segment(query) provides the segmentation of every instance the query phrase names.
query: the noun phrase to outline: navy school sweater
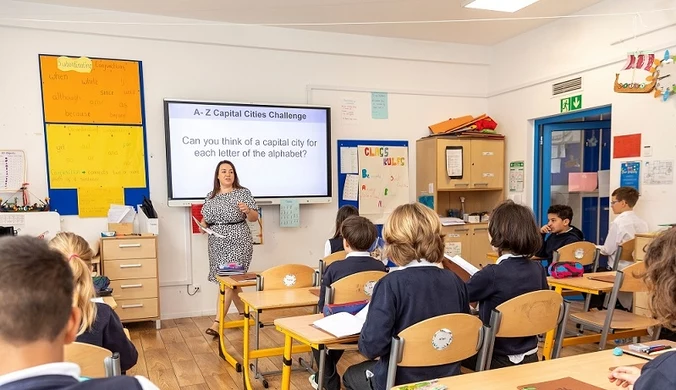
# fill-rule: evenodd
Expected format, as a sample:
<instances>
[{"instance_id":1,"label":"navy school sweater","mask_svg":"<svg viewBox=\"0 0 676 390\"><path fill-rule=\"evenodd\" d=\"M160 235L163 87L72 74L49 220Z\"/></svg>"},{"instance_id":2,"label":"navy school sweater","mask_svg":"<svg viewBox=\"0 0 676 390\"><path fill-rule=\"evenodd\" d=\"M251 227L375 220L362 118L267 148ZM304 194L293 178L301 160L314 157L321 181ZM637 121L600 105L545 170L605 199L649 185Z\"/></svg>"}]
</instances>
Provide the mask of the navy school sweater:
<instances>
[{"instance_id":1,"label":"navy school sweater","mask_svg":"<svg viewBox=\"0 0 676 390\"><path fill-rule=\"evenodd\" d=\"M344 250L343 240L343 236L339 236L335 238L332 238L328 240L330 245L331 251L332 254L340 251Z\"/></svg>"},{"instance_id":2,"label":"navy school sweater","mask_svg":"<svg viewBox=\"0 0 676 390\"><path fill-rule=\"evenodd\" d=\"M71 376L63 375L44 375L20 380L0 386L0 390L95 390L142 390L142 387L137 379L133 377L121 376L106 378L89 380L81 382Z\"/></svg>"},{"instance_id":3,"label":"navy school sweater","mask_svg":"<svg viewBox=\"0 0 676 390\"><path fill-rule=\"evenodd\" d=\"M343 260L337 261L328 266L322 276L322 280L320 290L320 294L318 306L320 312L323 310L326 290L326 287L330 286L333 283L345 277L359 272L368 271L378 271L387 272L387 269L382 262L369 256L348 256Z\"/></svg>"},{"instance_id":4,"label":"navy school sweater","mask_svg":"<svg viewBox=\"0 0 676 390\"><path fill-rule=\"evenodd\" d=\"M549 289L544 269L539 262L522 257L509 257L496 264L488 265L473 275L467 283L470 302L479 302L479 317L485 325L489 325L492 311L501 304L520 295L530 292ZM497 338L494 347L494 354L503 356L523 354L537 347L537 336L517 338Z\"/></svg>"},{"instance_id":5,"label":"navy school sweater","mask_svg":"<svg viewBox=\"0 0 676 390\"><path fill-rule=\"evenodd\" d=\"M642 369L640 377L635 383L633 389L638 390L676 389L676 352L668 352L657 357L653 360L648 362Z\"/></svg>"},{"instance_id":6,"label":"navy school sweater","mask_svg":"<svg viewBox=\"0 0 676 390\"><path fill-rule=\"evenodd\" d=\"M118 352L120 356L120 364L122 372L129 370L137 363L138 353L133 343L127 337L123 331L123 326L118 316L109 305L101 303L96 303L97 307L97 314L96 319L91 328L81 335L77 337L76 341L93 345L105 348L113 352Z\"/></svg>"},{"instance_id":7,"label":"navy school sweater","mask_svg":"<svg viewBox=\"0 0 676 390\"><path fill-rule=\"evenodd\" d=\"M469 301L466 287L460 278L451 271L431 266L419 266L406 268L391 272L378 281L374 289L367 317L358 341L359 351L369 359L379 358L373 369L373 378L374 390L385 390L391 342L392 338L408 327L424 320L441 315L455 313L469 313ZM401 367L397 369L396 384L410 383L459 374L460 363L446 365L427 367Z\"/></svg>"},{"instance_id":8,"label":"navy school sweater","mask_svg":"<svg viewBox=\"0 0 676 390\"><path fill-rule=\"evenodd\" d=\"M536 256L551 262L553 258L553 253L560 248L566 245L576 242L585 240L583 234L578 228L571 226L569 231L556 234L542 234L543 244L540 250L536 255Z\"/></svg>"}]
</instances>

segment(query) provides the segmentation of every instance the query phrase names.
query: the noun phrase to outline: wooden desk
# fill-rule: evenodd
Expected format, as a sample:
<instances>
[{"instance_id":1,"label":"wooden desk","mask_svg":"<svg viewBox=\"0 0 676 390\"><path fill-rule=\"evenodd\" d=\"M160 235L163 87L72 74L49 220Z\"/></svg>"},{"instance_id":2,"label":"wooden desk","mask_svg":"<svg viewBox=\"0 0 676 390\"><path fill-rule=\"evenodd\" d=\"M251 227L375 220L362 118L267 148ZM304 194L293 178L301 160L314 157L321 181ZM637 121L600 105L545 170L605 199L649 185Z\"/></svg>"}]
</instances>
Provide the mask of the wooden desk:
<instances>
[{"instance_id":1,"label":"wooden desk","mask_svg":"<svg viewBox=\"0 0 676 390\"><path fill-rule=\"evenodd\" d=\"M113 297L111 296L105 296L107 297L103 297L103 301L108 305L114 310L118 307L117 303Z\"/></svg>"},{"instance_id":2,"label":"wooden desk","mask_svg":"<svg viewBox=\"0 0 676 390\"><path fill-rule=\"evenodd\" d=\"M243 328L245 320L225 321L226 312L229 308L224 307L225 305L225 295L226 289L234 290L239 288L256 286L256 280L238 281L234 280L230 277L225 277L217 276L217 280L219 283L219 302L220 310L218 335L219 333L219 355L227 362L236 369L237 372L242 372L242 365L231 355L227 351L225 344L224 329L239 328Z\"/></svg>"},{"instance_id":3,"label":"wooden desk","mask_svg":"<svg viewBox=\"0 0 676 390\"><path fill-rule=\"evenodd\" d=\"M614 384L610 383L607 377L610 367L622 366L643 363L647 361L627 354L618 357L613 355L611 350L579 355L498 369L466 374L450 377L440 378L438 384L445 385L450 389L463 389L480 388L484 390L493 390L516 389L520 386L535 383L554 380L569 376L573 378L607 390L615 390L620 389ZM392 389L399 389L399 385Z\"/></svg>"},{"instance_id":4,"label":"wooden desk","mask_svg":"<svg viewBox=\"0 0 676 390\"><path fill-rule=\"evenodd\" d=\"M297 288L299 289L275 290L269 290L250 292L245 292L238 294L244 304L245 314L243 341L243 372L244 388L248 390L252 390L249 374L249 360L267 357L284 355L285 347L262 349L258 349L258 331L260 327L259 316L262 310L316 306L318 302L318 297L312 293L310 288ZM251 350L249 344L250 322L248 321L251 311L255 312L253 324L256 331L256 350ZM306 345L292 346L289 356L293 353L310 352L311 348Z\"/></svg>"},{"instance_id":5,"label":"wooden desk","mask_svg":"<svg viewBox=\"0 0 676 390\"><path fill-rule=\"evenodd\" d=\"M291 363L291 350L294 340L311 347L320 351L324 349L326 345L354 342L358 340L359 335L355 335L342 338L338 338L328 333L313 326L314 321L324 318L323 313L303 316L276 319L274 322L277 330L284 334L285 338L283 360L282 381L281 385L282 390L290 390L291 369L291 365L286 363ZM319 388L322 388L324 371L324 355L322 351L320 359L317 376Z\"/></svg>"}]
</instances>

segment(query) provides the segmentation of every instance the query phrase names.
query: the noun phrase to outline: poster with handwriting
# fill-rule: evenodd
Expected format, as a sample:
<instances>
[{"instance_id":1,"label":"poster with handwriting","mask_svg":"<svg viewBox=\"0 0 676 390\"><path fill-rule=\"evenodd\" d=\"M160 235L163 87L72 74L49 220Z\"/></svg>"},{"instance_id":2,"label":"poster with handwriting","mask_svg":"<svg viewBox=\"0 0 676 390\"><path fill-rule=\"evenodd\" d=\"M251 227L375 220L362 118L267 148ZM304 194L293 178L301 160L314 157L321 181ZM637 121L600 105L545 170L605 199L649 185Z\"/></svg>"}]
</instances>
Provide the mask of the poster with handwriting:
<instances>
[{"instance_id":1,"label":"poster with handwriting","mask_svg":"<svg viewBox=\"0 0 676 390\"><path fill-rule=\"evenodd\" d=\"M46 123L121 124L142 124L140 73L138 62L121 60L78 58L59 56L40 55L40 66L44 106L44 115Z\"/></svg>"},{"instance_id":2,"label":"poster with handwriting","mask_svg":"<svg viewBox=\"0 0 676 390\"><path fill-rule=\"evenodd\" d=\"M376 146L358 146L359 177L359 214L367 217L377 224L384 223L388 215L398 206L409 202L409 172L408 147Z\"/></svg>"}]
</instances>

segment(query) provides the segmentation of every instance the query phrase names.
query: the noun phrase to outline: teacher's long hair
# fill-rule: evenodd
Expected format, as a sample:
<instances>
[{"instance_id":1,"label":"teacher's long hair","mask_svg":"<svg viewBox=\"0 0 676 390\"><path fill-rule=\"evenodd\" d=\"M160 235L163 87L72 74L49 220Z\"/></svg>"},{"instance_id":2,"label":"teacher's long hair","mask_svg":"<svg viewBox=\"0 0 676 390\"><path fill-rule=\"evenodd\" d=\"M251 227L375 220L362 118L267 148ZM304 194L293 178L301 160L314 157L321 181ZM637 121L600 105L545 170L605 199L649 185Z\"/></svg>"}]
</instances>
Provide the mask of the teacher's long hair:
<instances>
[{"instance_id":1,"label":"teacher's long hair","mask_svg":"<svg viewBox=\"0 0 676 390\"><path fill-rule=\"evenodd\" d=\"M65 257L73 273L75 286L73 301L73 306L78 307L82 313L82 320L77 334L81 335L91 327L95 321L97 313L97 308L95 303L91 302L91 299L96 297L95 286L94 288L91 271L91 262L94 254L87 241L80 236L69 232L60 232L49 242L49 246L61 252Z\"/></svg>"},{"instance_id":2,"label":"teacher's long hair","mask_svg":"<svg viewBox=\"0 0 676 390\"><path fill-rule=\"evenodd\" d=\"M222 160L217 164L214 175L214 183L212 191L209 199L213 199L220 191L220 183L218 177L219 172L221 165L226 164L230 165L232 167L234 175L233 185L233 189L238 189L245 188L240 185L238 175L235 166L231 161L227 160Z\"/></svg>"}]
</instances>

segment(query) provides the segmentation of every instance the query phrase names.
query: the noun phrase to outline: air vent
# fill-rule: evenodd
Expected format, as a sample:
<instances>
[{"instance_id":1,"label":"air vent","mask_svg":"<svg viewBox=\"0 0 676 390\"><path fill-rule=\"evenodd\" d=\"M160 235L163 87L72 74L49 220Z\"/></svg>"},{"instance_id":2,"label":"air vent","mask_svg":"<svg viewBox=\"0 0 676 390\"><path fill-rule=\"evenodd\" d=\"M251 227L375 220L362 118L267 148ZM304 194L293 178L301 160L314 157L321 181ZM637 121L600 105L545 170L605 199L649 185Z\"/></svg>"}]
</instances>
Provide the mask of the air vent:
<instances>
[{"instance_id":1,"label":"air vent","mask_svg":"<svg viewBox=\"0 0 676 390\"><path fill-rule=\"evenodd\" d=\"M555 96L582 89L582 77L576 78L557 83L552 85L552 96Z\"/></svg>"}]
</instances>

